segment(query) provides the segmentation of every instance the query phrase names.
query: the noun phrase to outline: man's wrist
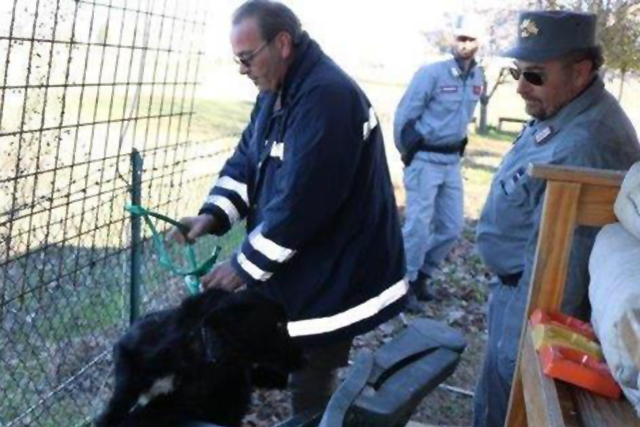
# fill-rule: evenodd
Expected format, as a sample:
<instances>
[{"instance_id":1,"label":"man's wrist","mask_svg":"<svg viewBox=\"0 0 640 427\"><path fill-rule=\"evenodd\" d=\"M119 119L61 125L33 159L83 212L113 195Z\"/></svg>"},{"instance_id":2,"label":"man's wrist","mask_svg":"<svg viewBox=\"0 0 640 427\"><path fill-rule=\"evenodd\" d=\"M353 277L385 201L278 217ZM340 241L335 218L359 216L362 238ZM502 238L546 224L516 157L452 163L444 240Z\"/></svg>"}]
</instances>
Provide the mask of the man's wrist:
<instances>
[{"instance_id":1,"label":"man's wrist","mask_svg":"<svg viewBox=\"0 0 640 427\"><path fill-rule=\"evenodd\" d=\"M218 235L219 236L225 234L231 227L228 218L221 208L215 205L208 205L205 207L201 208L197 215L200 217L207 216L213 219L210 227L208 227L207 232L210 234Z\"/></svg>"}]
</instances>

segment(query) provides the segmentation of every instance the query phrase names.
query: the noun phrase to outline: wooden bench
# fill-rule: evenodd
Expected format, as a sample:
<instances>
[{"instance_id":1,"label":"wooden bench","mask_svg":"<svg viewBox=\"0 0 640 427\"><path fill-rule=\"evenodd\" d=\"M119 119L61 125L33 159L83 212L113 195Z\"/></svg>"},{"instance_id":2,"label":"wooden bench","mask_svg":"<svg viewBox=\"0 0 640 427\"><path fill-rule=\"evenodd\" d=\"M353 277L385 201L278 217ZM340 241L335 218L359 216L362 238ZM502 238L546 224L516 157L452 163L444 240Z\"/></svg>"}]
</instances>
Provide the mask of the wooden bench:
<instances>
[{"instance_id":1,"label":"wooden bench","mask_svg":"<svg viewBox=\"0 0 640 427\"><path fill-rule=\"evenodd\" d=\"M501 117L498 120L498 131L502 131L502 126L504 122L511 123L525 124L529 120L517 118Z\"/></svg>"},{"instance_id":2,"label":"wooden bench","mask_svg":"<svg viewBox=\"0 0 640 427\"><path fill-rule=\"evenodd\" d=\"M550 166L530 166L529 172L533 177L547 180L547 184L540 232L529 292L526 319L537 307L546 310L559 310L563 296L574 230L577 225L600 226L617 221L613 211L613 205L624 177L624 172ZM523 329L520 351L516 367L506 423L506 427L594 427L598 426L637 427L640 423L631 405L625 400L618 401L607 399L560 381L553 380L543 374L532 341L526 320ZM624 330L627 345L635 349L640 367L640 330L639 313L634 313Z\"/></svg>"}]
</instances>

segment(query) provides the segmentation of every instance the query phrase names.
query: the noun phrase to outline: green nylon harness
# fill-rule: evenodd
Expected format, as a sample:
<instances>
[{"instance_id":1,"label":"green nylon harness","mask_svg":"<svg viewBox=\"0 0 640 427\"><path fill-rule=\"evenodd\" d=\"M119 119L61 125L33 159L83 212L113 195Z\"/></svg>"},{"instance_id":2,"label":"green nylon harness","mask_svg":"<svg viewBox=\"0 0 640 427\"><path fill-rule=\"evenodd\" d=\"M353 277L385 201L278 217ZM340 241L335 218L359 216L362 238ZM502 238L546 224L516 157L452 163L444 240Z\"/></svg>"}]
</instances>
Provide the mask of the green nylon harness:
<instances>
[{"instance_id":1,"label":"green nylon harness","mask_svg":"<svg viewBox=\"0 0 640 427\"><path fill-rule=\"evenodd\" d=\"M209 272L216 262L221 248L216 245L208 259L200 265L197 264L194 248L190 244L185 246L185 256L190 266L190 269L181 269L174 264L168 254L159 232L157 230L150 218L153 217L170 224L174 226L186 237L189 231L188 226L164 215L150 211L138 205L128 205L124 208L129 211L131 215L142 217L152 232L152 240L161 265L177 275L183 276L186 285L189 291L193 295L198 294L201 290L200 278Z\"/></svg>"}]
</instances>

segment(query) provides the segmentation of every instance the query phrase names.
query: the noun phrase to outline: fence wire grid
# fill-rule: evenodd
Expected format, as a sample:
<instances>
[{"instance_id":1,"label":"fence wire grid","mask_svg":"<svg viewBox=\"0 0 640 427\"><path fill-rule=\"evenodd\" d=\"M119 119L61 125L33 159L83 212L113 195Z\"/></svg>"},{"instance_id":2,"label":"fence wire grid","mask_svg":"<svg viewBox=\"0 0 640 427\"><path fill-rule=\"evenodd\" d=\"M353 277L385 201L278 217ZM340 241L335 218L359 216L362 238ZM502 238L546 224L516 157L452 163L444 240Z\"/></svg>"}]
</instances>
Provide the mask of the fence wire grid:
<instances>
[{"instance_id":1,"label":"fence wire grid","mask_svg":"<svg viewBox=\"0 0 640 427\"><path fill-rule=\"evenodd\" d=\"M232 132L204 131L194 120L209 0L3 0L0 4L0 341L0 427L60 427L89 425L112 391L111 346L128 325L131 308L131 219L124 209L132 194L132 152L138 151L143 159L141 194L143 206L176 218L195 212L232 144ZM160 268L150 242L148 229L142 239L141 282L141 313L177 303L186 293L180 279ZM237 243L237 235L220 242L225 257ZM203 258L211 248L210 241L197 248Z\"/></svg>"}]
</instances>

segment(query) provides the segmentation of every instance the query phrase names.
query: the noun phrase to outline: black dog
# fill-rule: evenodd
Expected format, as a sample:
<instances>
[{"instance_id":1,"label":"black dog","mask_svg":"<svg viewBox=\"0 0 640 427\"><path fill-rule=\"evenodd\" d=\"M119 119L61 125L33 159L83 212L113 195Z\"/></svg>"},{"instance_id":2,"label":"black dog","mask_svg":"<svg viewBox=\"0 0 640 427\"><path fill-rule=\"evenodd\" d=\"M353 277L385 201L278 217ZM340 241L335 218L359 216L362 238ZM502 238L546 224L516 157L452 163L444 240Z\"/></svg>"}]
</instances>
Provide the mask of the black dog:
<instances>
[{"instance_id":1,"label":"black dog","mask_svg":"<svg viewBox=\"0 0 640 427\"><path fill-rule=\"evenodd\" d=\"M279 305L263 296L258 292L249 290L233 293L212 289L198 295L187 298L178 308L151 313L135 323L114 347L115 373L115 389L106 409L95 422L95 427L171 427L186 419L193 419L225 426L239 426L248 409L251 388L250 371L257 365L280 371L285 374L300 367L302 363L301 352L287 334L285 313Z\"/></svg>"}]
</instances>

